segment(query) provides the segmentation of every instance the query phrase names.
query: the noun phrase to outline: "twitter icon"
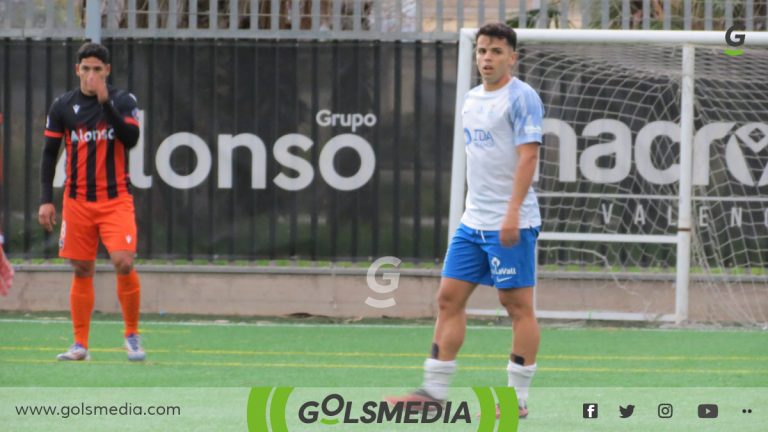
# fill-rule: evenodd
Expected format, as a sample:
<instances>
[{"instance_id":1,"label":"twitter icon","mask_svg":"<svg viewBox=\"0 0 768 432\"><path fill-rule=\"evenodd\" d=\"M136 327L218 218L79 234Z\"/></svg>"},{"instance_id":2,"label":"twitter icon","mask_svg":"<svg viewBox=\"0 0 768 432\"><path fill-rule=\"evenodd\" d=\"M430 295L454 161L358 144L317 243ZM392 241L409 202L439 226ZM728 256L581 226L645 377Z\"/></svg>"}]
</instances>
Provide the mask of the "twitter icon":
<instances>
[{"instance_id":1,"label":"twitter icon","mask_svg":"<svg viewBox=\"0 0 768 432\"><path fill-rule=\"evenodd\" d=\"M620 413L620 417L623 418L629 418L633 414L635 406L633 405L629 405L626 407L619 406Z\"/></svg>"}]
</instances>

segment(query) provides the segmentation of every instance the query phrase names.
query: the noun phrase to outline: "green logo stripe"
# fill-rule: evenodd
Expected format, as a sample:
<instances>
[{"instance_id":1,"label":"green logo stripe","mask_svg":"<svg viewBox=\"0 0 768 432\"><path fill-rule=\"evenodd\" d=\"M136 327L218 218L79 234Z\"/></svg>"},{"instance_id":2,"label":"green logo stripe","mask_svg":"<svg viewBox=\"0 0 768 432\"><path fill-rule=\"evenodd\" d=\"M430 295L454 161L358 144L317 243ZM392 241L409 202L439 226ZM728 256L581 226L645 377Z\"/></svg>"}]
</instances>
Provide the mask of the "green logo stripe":
<instances>
[{"instance_id":1,"label":"green logo stripe","mask_svg":"<svg viewBox=\"0 0 768 432\"><path fill-rule=\"evenodd\" d=\"M474 387L472 388L478 399L480 406L481 413L480 414L480 419L477 432L493 432L496 421L496 409L493 395L489 387Z\"/></svg>"},{"instance_id":2,"label":"green logo stripe","mask_svg":"<svg viewBox=\"0 0 768 432\"><path fill-rule=\"evenodd\" d=\"M723 51L726 55L733 56L738 56L742 55L744 51L740 49L727 49Z\"/></svg>"},{"instance_id":3,"label":"green logo stripe","mask_svg":"<svg viewBox=\"0 0 768 432\"><path fill-rule=\"evenodd\" d=\"M499 432L513 432L517 431L519 416L517 396L513 387L494 387L496 395L499 401L500 409L500 419L498 429Z\"/></svg>"},{"instance_id":4,"label":"green logo stripe","mask_svg":"<svg viewBox=\"0 0 768 432\"><path fill-rule=\"evenodd\" d=\"M247 409L247 422L249 432L263 432L268 431L267 418L267 406L272 387L255 387L251 389L248 400Z\"/></svg>"},{"instance_id":5,"label":"green logo stripe","mask_svg":"<svg viewBox=\"0 0 768 432\"><path fill-rule=\"evenodd\" d=\"M270 417L272 429L273 432L288 432L286 420L286 407L288 398L294 388L290 387L277 387L272 397L270 407Z\"/></svg>"}]
</instances>

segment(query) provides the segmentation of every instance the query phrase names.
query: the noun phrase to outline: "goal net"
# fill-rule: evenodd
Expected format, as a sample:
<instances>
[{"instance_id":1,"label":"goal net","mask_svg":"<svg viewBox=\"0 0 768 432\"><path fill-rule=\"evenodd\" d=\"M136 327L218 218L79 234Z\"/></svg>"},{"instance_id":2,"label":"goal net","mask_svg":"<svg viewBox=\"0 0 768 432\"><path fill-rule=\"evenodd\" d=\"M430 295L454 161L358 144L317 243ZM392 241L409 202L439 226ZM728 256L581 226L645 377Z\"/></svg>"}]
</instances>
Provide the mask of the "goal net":
<instances>
[{"instance_id":1,"label":"goal net","mask_svg":"<svg viewBox=\"0 0 768 432\"><path fill-rule=\"evenodd\" d=\"M578 42L580 31L561 31L560 41L538 41L540 34L552 39L552 31L523 30L519 34L519 61L513 74L537 89L545 105L544 142L535 185L544 222L538 253L537 308L541 317L572 319L599 319L716 322L751 325L768 323L768 83L763 76L768 68L768 49L749 33L741 55L727 55L723 33L716 33L718 43L712 44L712 33L678 32L671 38L650 43L622 41L618 32L604 32L600 42ZM470 87L480 83L475 69L459 71L459 87L468 78ZM466 45L474 41L474 32L463 31L461 42L466 64ZM691 96L685 105L684 76L690 71ZM683 58L687 51L691 60L685 70ZM687 49L680 40L682 34L690 40ZM688 163L680 156L690 150ZM496 314L492 311L473 310L480 314Z\"/></svg>"}]
</instances>

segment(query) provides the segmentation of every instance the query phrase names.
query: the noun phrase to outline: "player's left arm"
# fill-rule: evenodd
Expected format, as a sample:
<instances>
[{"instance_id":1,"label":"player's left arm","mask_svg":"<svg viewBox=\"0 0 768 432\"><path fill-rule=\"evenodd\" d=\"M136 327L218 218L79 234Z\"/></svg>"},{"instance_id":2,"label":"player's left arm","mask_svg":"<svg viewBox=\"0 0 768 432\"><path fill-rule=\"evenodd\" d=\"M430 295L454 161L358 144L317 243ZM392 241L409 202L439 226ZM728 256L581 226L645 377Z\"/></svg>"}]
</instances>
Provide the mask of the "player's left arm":
<instances>
[{"instance_id":1,"label":"player's left arm","mask_svg":"<svg viewBox=\"0 0 768 432\"><path fill-rule=\"evenodd\" d=\"M519 241L520 217L520 210L531 186L539 159L539 147L542 141L543 105L538 95L531 91L526 93L511 105L510 120L514 129L516 150L518 157L515 173L512 193L504 219L500 228L500 243L506 247L512 246Z\"/></svg>"},{"instance_id":2,"label":"player's left arm","mask_svg":"<svg viewBox=\"0 0 768 432\"><path fill-rule=\"evenodd\" d=\"M517 164L515 170L515 175L512 194L502 226L500 230L500 240L503 246L507 247L512 246L519 241L519 220L521 207L531 185L539 158L539 142L530 142L516 146L518 157Z\"/></svg>"},{"instance_id":3,"label":"player's left arm","mask_svg":"<svg viewBox=\"0 0 768 432\"><path fill-rule=\"evenodd\" d=\"M102 104L107 122L114 128L117 138L122 142L125 147L130 149L137 144L140 133L138 119L138 108L136 100L134 96L127 92L117 92L114 96L110 98Z\"/></svg>"}]
</instances>

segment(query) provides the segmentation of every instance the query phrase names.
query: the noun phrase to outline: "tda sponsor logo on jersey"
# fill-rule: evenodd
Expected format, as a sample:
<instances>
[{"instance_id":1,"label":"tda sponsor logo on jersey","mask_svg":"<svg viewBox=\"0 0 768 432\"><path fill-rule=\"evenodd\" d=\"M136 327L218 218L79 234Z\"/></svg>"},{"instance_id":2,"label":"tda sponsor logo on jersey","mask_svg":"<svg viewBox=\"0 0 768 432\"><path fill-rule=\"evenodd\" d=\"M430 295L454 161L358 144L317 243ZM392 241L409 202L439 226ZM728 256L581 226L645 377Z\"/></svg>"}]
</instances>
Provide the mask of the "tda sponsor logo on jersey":
<instances>
[{"instance_id":1,"label":"tda sponsor logo on jersey","mask_svg":"<svg viewBox=\"0 0 768 432\"><path fill-rule=\"evenodd\" d=\"M328 394L322 401L306 401L300 407L298 413L299 420L305 424L312 424L318 422L327 425L334 425L339 423L350 424L371 424L375 423L416 424L444 423L449 424L471 424L472 420L469 411L468 402L462 401L457 403L447 402L443 404L438 402L403 402L390 405L384 401L376 401L370 400L357 404L351 401L347 401L339 393Z\"/></svg>"},{"instance_id":2,"label":"tda sponsor logo on jersey","mask_svg":"<svg viewBox=\"0 0 768 432\"><path fill-rule=\"evenodd\" d=\"M91 130L81 129L71 131L71 142L76 143L81 141L85 142L89 142L105 140L115 140L115 133L113 128L106 129L104 128Z\"/></svg>"},{"instance_id":3,"label":"tda sponsor logo on jersey","mask_svg":"<svg viewBox=\"0 0 768 432\"><path fill-rule=\"evenodd\" d=\"M483 129L475 129L471 130L468 128L464 128L465 145L475 145L482 148L490 148L496 146L491 132Z\"/></svg>"}]
</instances>

